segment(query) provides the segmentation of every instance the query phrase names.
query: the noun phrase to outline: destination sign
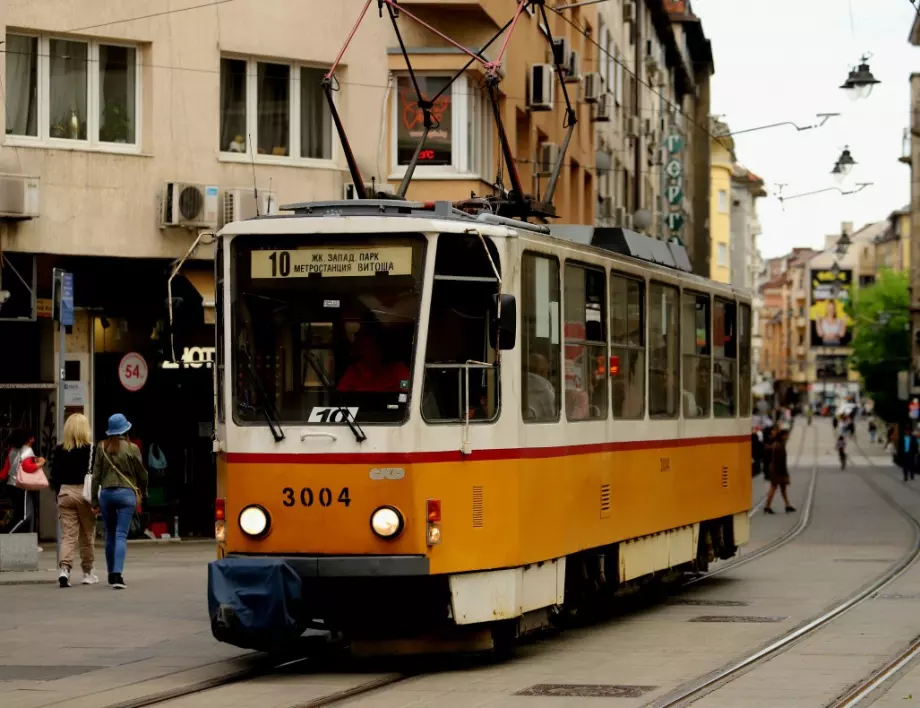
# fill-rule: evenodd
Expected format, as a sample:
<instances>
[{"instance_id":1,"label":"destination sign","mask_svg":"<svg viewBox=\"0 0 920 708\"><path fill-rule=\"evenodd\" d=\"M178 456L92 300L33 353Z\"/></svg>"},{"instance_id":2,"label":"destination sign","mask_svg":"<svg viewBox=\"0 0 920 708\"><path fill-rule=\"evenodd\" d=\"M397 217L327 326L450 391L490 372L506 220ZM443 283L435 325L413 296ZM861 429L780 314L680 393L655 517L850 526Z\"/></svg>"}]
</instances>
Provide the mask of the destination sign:
<instances>
[{"instance_id":1,"label":"destination sign","mask_svg":"<svg viewBox=\"0 0 920 708\"><path fill-rule=\"evenodd\" d=\"M392 246L379 248L357 247L315 248L278 251L270 250L257 250L252 252L251 275L252 279L265 279L319 276L326 277L349 277L372 276L382 273L393 275L409 275L412 271L412 246Z\"/></svg>"}]
</instances>

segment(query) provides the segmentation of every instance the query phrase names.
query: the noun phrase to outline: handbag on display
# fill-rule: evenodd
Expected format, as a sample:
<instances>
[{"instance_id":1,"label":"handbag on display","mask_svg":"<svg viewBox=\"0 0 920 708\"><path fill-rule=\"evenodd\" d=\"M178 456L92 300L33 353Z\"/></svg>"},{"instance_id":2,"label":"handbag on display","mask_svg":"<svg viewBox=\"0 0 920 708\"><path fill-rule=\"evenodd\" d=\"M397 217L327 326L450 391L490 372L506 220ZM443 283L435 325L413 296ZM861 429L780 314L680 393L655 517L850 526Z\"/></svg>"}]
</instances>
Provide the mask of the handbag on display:
<instances>
[{"instance_id":1,"label":"handbag on display","mask_svg":"<svg viewBox=\"0 0 920 708\"><path fill-rule=\"evenodd\" d=\"M90 446L89 462L87 471L84 477L82 496L87 503L92 503L93 469L93 462L95 445Z\"/></svg>"}]
</instances>

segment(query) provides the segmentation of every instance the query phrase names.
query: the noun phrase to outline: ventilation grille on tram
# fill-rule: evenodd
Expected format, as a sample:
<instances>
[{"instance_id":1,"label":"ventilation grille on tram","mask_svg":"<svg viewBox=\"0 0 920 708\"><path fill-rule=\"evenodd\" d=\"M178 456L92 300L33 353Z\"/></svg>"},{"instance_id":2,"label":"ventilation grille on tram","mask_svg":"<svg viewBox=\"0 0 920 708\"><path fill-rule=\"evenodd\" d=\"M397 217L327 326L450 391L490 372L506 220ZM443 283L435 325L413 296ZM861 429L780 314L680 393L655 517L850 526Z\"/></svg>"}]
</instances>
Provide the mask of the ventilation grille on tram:
<instances>
[{"instance_id":1,"label":"ventilation grille on tram","mask_svg":"<svg viewBox=\"0 0 920 708\"><path fill-rule=\"evenodd\" d=\"M473 497L473 528L480 528L484 526L483 503L483 488L480 486L474 486L472 491Z\"/></svg>"},{"instance_id":2,"label":"ventilation grille on tram","mask_svg":"<svg viewBox=\"0 0 920 708\"><path fill-rule=\"evenodd\" d=\"M728 488L729 484L729 472L728 467L723 467L721 474L721 484L723 488Z\"/></svg>"},{"instance_id":3,"label":"ventilation grille on tram","mask_svg":"<svg viewBox=\"0 0 920 708\"><path fill-rule=\"evenodd\" d=\"M602 517L608 516L611 508L611 484L602 484L600 494L600 509Z\"/></svg>"}]
</instances>

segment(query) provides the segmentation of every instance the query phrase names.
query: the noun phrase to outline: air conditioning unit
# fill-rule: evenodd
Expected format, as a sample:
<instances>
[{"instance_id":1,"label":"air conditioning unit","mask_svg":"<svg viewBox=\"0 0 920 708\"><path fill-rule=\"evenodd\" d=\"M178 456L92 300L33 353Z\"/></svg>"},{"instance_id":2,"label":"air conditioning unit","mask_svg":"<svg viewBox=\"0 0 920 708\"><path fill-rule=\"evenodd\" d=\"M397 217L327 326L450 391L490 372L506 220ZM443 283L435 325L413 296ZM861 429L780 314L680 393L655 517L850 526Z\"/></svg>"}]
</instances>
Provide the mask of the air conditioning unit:
<instances>
[{"instance_id":1,"label":"air conditioning unit","mask_svg":"<svg viewBox=\"0 0 920 708\"><path fill-rule=\"evenodd\" d=\"M623 6L623 23L635 23L637 16L637 3L631 0L627 0Z\"/></svg>"},{"instance_id":2,"label":"air conditioning unit","mask_svg":"<svg viewBox=\"0 0 920 708\"><path fill-rule=\"evenodd\" d=\"M615 206L614 197L610 196L603 196L599 198L599 203L598 214L601 219L609 219L614 217Z\"/></svg>"},{"instance_id":3,"label":"air conditioning unit","mask_svg":"<svg viewBox=\"0 0 920 708\"><path fill-rule=\"evenodd\" d=\"M386 198L395 197L395 191L386 183L375 182L371 183L364 183L365 193L368 199L377 199L382 195ZM354 200L358 199L354 183L349 182L343 185L343 200Z\"/></svg>"},{"instance_id":4,"label":"air conditioning unit","mask_svg":"<svg viewBox=\"0 0 920 708\"><path fill-rule=\"evenodd\" d=\"M612 217L617 226L625 228L625 222L628 216L626 208L621 206L617 206L612 211Z\"/></svg>"},{"instance_id":5,"label":"air conditioning unit","mask_svg":"<svg viewBox=\"0 0 920 708\"><path fill-rule=\"evenodd\" d=\"M565 79L565 83L576 83L580 81L581 77L580 55L576 50L569 53L569 59L566 66Z\"/></svg>"},{"instance_id":6,"label":"air conditioning unit","mask_svg":"<svg viewBox=\"0 0 920 708\"><path fill-rule=\"evenodd\" d=\"M535 64L530 67L530 72L528 90L528 106L531 111L549 111L553 109L554 97L554 66L547 64Z\"/></svg>"},{"instance_id":7,"label":"air conditioning unit","mask_svg":"<svg viewBox=\"0 0 920 708\"><path fill-rule=\"evenodd\" d=\"M9 220L28 220L39 216L40 200L40 187L39 178L20 175L5 174L0 176L0 219Z\"/></svg>"},{"instance_id":8,"label":"air conditioning unit","mask_svg":"<svg viewBox=\"0 0 920 708\"><path fill-rule=\"evenodd\" d=\"M639 116L629 116L627 121L626 130L627 136L633 138L639 138L641 126Z\"/></svg>"},{"instance_id":9,"label":"air conditioning unit","mask_svg":"<svg viewBox=\"0 0 920 708\"><path fill-rule=\"evenodd\" d=\"M593 119L596 122L610 122L613 110L612 103L613 105L611 93L602 93L598 98L595 108Z\"/></svg>"},{"instance_id":10,"label":"air conditioning unit","mask_svg":"<svg viewBox=\"0 0 920 708\"><path fill-rule=\"evenodd\" d=\"M547 175L551 174L559 157L560 149L558 145L551 143L544 143L539 146L538 155L537 174L543 175Z\"/></svg>"},{"instance_id":11,"label":"air conditioning unit","mask_svg":"<svg viewBox=\"0 0 920 708\"><path fill-rule=\"evenodd\" d=\"M276 195L270 190L258 190L258 200L256 196L256 190L250 188L236 188L223 191L221 210L221 226L236 222L276 213L278 212L278 205Z\"/></svg>"},{"instance_id":12,"label":"air conditioning unit","mask_svg":"<svg viewBox=\"0 0 920 708\"><path fill-rule=\"evenodd\" d=\"M219 191L217 186L191 183L167 182L162 196L160 220L162 227L205 228L216 228L218 223L218 200Z\"/></svg>"},{"instance_id":13,"label":"air conditioning unit","mask_svg":"<svg viewBox=\"0 0 920 708\"><path fill-rule=\"evenodd\" d=\"M571 50L569 40L563 37L553 38L552 47L552 60L554 64L566 68L569 64Z\"/></svg>"},{"instance_id":14,"label":"air conditioning unit","mask_svg":"<svg viewBox=\"0 0 920 708\"><path fill-rule=\"evenodd\" d=\"M603 80L599 72L590 72L584 75L583 92L583 99L585 103L590 104L597 103L600 96L603 90Z\"/></svg>"}]
</instances>

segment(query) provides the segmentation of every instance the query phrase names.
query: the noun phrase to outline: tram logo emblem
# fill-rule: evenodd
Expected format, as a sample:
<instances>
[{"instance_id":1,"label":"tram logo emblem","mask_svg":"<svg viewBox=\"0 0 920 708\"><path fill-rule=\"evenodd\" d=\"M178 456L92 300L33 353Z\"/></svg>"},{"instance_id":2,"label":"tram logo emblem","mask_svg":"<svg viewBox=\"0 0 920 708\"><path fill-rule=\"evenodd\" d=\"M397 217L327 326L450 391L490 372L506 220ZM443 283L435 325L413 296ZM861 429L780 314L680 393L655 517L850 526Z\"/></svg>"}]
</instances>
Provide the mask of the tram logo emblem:
<instances>
[{"instance_id":1,"label":"tram logo emblem","mask_svg":"<svg viewBox=\"0 0 920 708\"><path fill-rule=\"evenodd\" d=\"M397 480L405 478L405 470L402 468L372 468L369 474L371 480L383 480L387 479L392 480Z\"/></svg>"}]
</instances>

